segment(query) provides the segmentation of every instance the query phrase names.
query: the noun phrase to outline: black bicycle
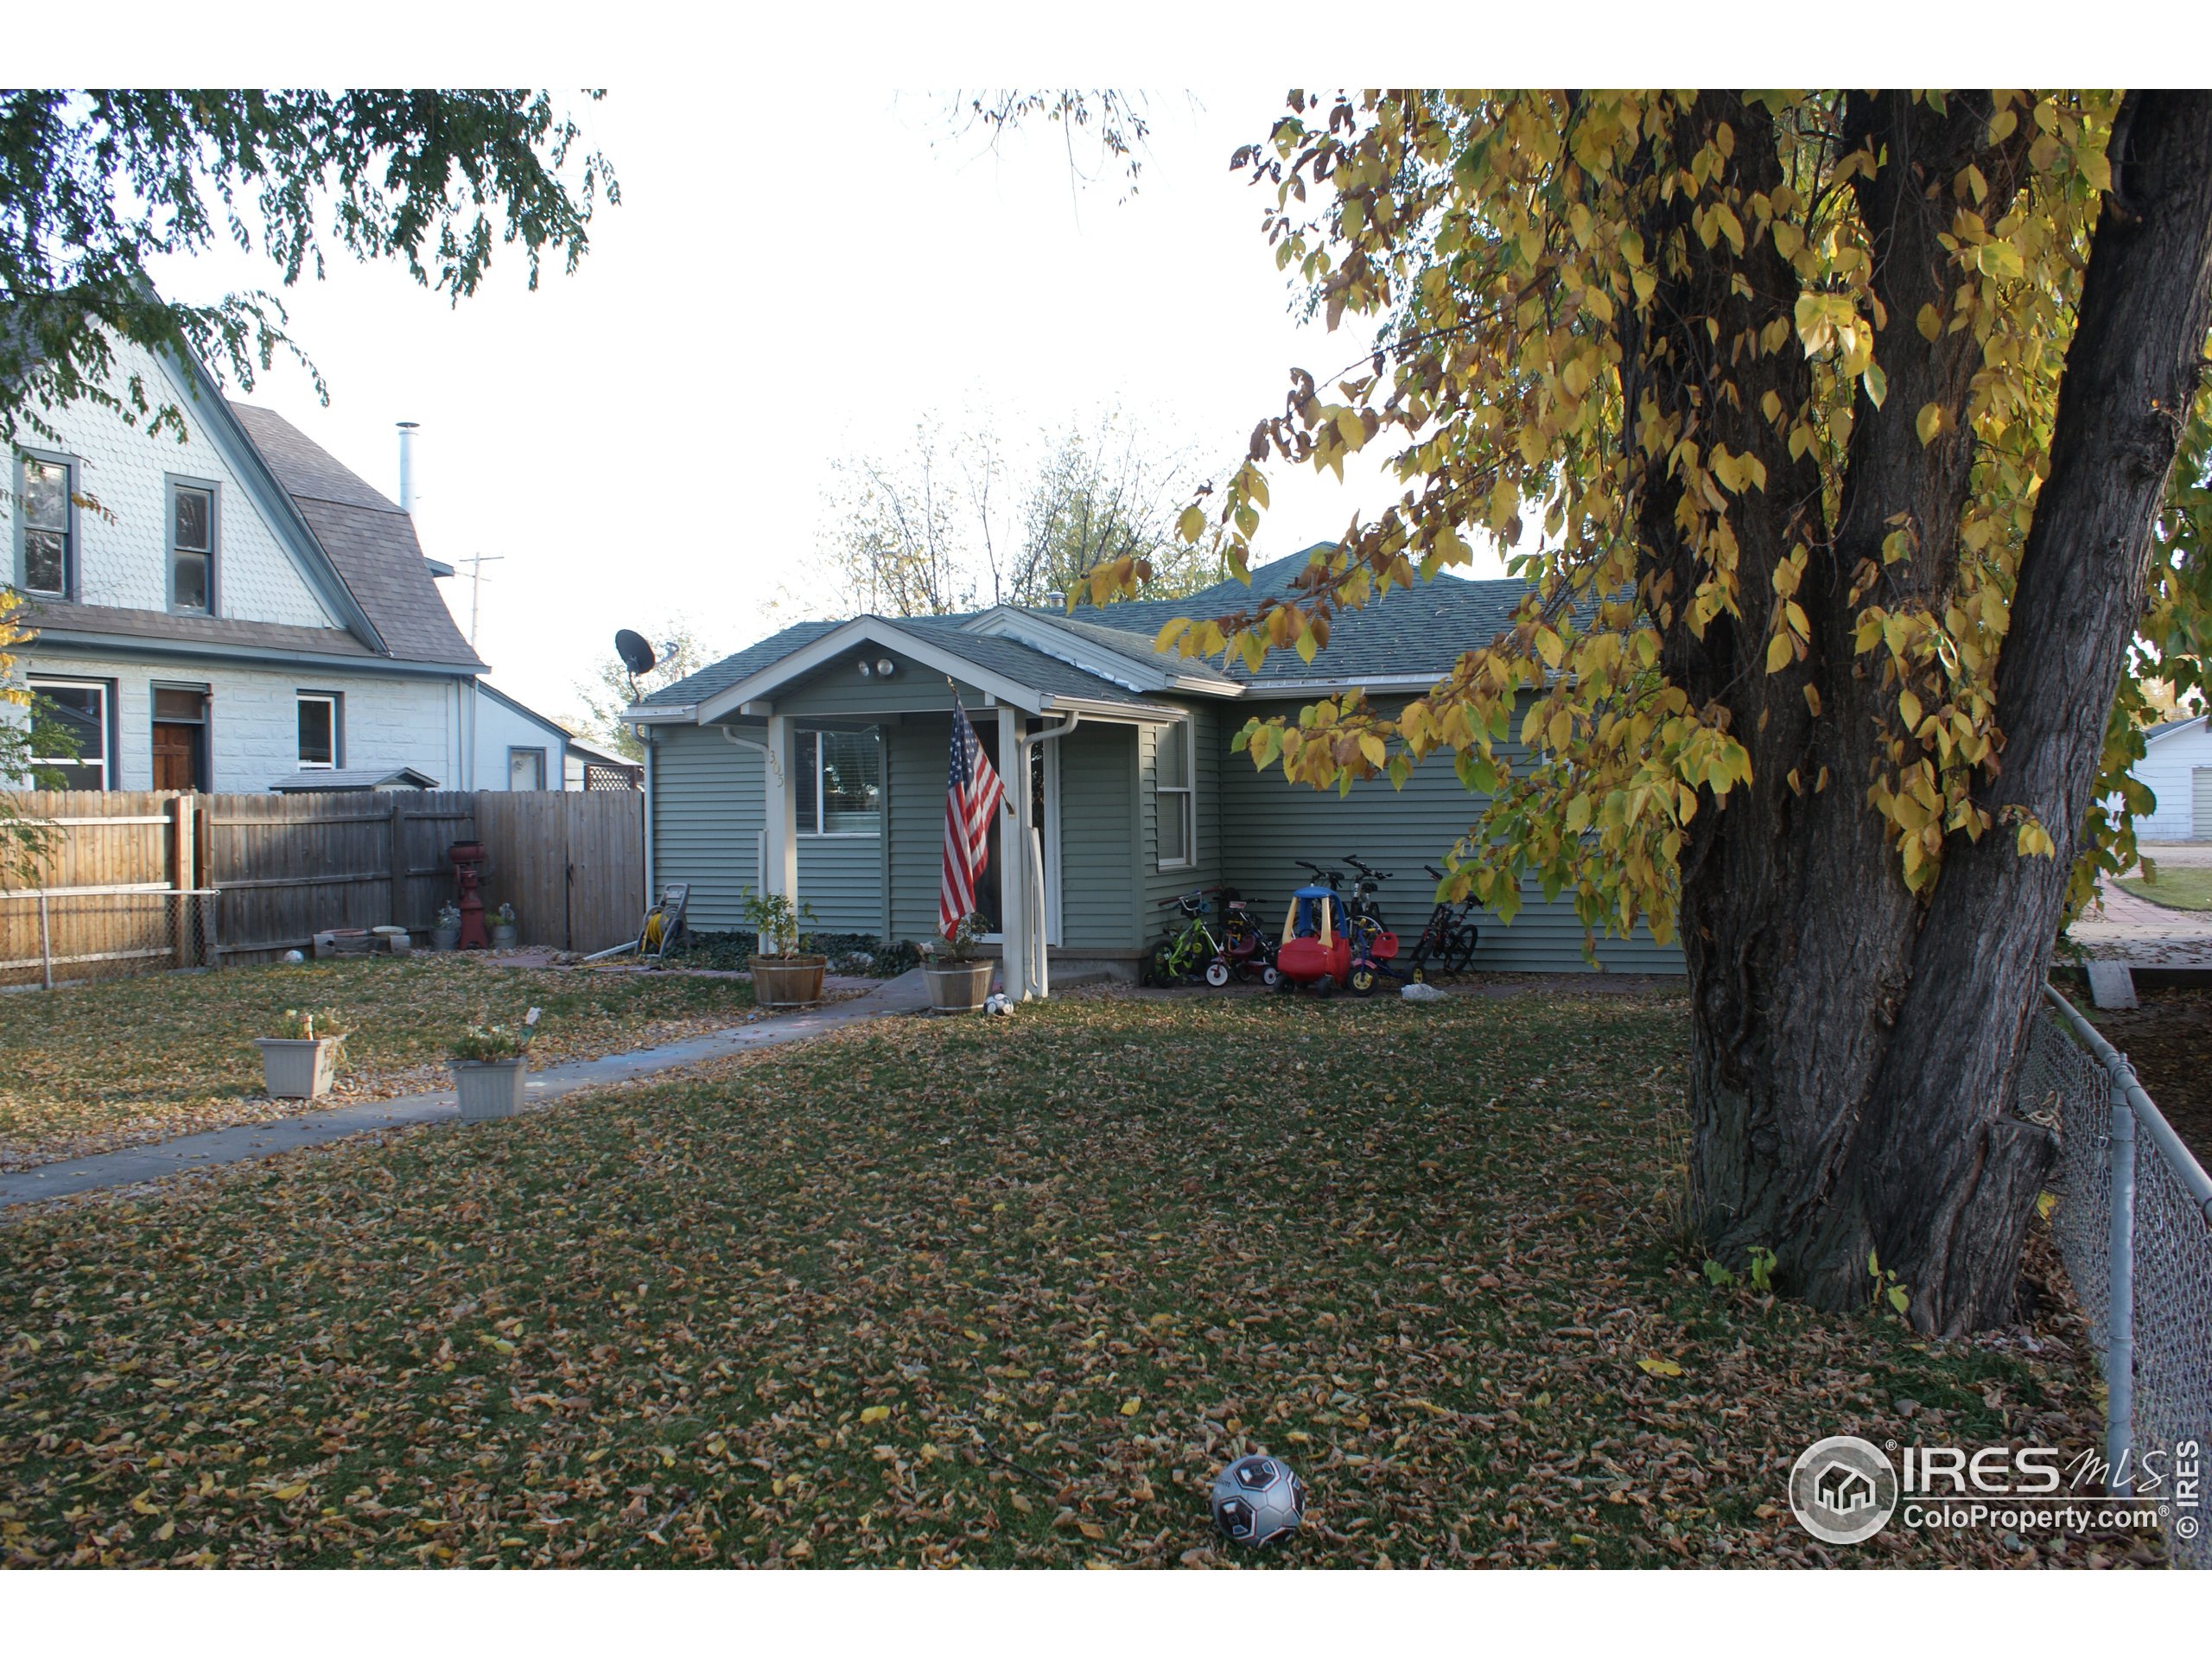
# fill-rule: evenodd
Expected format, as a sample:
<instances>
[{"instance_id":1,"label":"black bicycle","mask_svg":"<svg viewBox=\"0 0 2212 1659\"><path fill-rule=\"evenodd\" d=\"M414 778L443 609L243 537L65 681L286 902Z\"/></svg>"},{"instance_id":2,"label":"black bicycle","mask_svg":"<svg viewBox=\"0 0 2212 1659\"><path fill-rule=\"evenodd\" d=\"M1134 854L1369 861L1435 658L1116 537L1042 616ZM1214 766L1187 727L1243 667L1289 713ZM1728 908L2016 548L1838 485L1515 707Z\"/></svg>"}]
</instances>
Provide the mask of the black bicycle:
<instances>
[{"instance_id":1,"label":"black bicycle","mask_svg":"<svg viewBox=\"0 0 2212 1659\"><path fill-rule=\"evenodd\" d=\"M1478 941L1478 929L1472 917L1480 906L1471 892L1456 904L1437 902L1410 957L1412 977L1417 982L1425 980L1428 969L1452 973L1465 972L1471 964ZM1446 879L1446 873L1429 865L1423 868L1440 883Z\"/></svg>"}]
</instances>

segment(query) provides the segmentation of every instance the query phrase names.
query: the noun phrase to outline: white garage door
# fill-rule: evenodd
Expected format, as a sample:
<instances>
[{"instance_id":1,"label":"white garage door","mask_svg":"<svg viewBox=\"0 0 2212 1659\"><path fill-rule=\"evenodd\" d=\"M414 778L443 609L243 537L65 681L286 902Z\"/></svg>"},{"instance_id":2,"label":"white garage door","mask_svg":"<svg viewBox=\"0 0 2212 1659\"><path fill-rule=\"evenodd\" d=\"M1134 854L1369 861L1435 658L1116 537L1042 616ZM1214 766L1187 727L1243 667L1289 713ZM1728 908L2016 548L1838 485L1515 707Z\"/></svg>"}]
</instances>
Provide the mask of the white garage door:
<instances>
[{"instance_id":1,"label":"white garage door","mask_svg":"<svg viewBox=\"0 0 2212 1659\"><path fill-rule=\"evenodd\" d=\"M2212 841L2212 767L2192 768L2192 798L2193 817L2192 840Z\"/></svg>"}]
</instances>

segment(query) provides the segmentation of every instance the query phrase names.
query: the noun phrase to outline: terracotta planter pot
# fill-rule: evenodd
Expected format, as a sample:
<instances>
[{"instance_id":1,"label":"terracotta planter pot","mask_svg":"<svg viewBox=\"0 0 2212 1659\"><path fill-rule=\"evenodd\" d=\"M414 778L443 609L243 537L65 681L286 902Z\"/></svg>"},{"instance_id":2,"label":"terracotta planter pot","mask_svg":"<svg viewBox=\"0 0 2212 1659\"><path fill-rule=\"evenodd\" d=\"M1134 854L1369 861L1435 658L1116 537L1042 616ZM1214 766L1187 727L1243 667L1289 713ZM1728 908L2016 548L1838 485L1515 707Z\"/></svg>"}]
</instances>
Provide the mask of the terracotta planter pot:
<instances>
[{"instance_id":1,"label":"terracotta planter pot","mask_svg":"<svg viewBox=\"0 0 2212 1659\"><path fill-rule=\"evenodd\" d=\"M995 962L987 959L924 967L932 1008L939 1013L959 1013L980 1011L989 993Z\"/></svg>"},{"instance_id":2,"label":"terracotta planter pot","mask_svg":"<svg viewBox=\"0 0 2212 1659\"><path fill-rule=\"evenodd\" d=\"M748 959L756 1004L769 1007L800 1007L823 1001L823 982L828 962L825 956L763 957L756 956Z\"/></svg>"},{"instance_id":3,"label":"terracotta planter pot","mask_svg":"<svg viewBox=\"0 0 2212 1659\"><path fill-rule=\"evenodd\" d=\"M334 1084L335 1059L342 1039L337 1038L308 1039L263 1039L256 1040L263 1056L265 1092L273 1098L315 1099L328 1092Z\"/></svg>"},{"instance_id":4,"label":"terracotta planter pot","mask_svg":"<svg viewBox=\"0 0 2212 1659\"><path fill-rule=\"evenodd\" d=\"M461 1121L477 1122L515 1116L524 1103L527 1065L526 1056L507 1060L484 1062L454 1060L450 1063L458 1090Z\"/></svg>"}]
</instances>

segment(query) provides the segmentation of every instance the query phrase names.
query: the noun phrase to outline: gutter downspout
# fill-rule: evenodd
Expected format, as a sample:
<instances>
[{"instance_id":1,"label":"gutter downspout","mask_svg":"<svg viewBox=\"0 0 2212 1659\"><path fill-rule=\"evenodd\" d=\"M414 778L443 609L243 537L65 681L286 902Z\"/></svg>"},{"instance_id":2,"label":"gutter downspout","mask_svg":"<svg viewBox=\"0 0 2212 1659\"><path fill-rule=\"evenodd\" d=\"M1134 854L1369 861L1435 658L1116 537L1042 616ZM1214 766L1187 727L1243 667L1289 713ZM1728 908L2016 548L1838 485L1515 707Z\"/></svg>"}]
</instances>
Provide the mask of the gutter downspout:
<instances>
[{"instance_id":1,"label":"gutter downspout","mask_svg":"<svg viewBox=\"0 0 2212 1659\"><path fill-rule=\"evenodd\" d=\"M1015 839L1022 858L1030 865L1028 888L1035 901L1029 906L1028 939L1034 950L1025 950L1026 982L1017 1001L1029 1001L1033 995L1040 1001L1049 997L1048 944L1049 922L1044 887L1043 851L1040 840L1033 825L1024 824L1025 834ZM1030 775L1031 752L1037 745L1062 739L1079 725L1081 712L1071 709L1062 725L1017 739L1018 761L1025 784Z\"/></svg>"},{"instance_id":2,"label":"gutter downspout","mask_svg":"<svg viewBox=\"0 0 2212 1659\"><path fill-rule=\"evenodd\" d=\"M645 829L643 851L644 903L639 912L642 917L652 912L655 892L655 831L654 799L656 742L654 732L642 724L632 728L643 746L643 762Z\"/></svg>"}]
</instances>

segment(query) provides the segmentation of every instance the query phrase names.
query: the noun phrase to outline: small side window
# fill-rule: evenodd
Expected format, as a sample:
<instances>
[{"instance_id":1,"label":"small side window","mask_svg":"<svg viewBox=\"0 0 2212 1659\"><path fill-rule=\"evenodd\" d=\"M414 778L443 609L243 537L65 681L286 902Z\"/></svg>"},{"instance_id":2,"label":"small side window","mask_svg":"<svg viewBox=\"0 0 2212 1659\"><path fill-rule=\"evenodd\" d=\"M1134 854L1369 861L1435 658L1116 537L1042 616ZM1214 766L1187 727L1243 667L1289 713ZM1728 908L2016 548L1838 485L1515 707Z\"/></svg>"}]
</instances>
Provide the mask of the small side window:
<instances>
[{"instance_id":1,"label":"small side window","mask_svg":"<svg viewBox=\"0 0 2212 1659\"><path fill-rule=\"evenodd\" d=\"M301 692L297 700L297 765L302 769L330 769L339 765L339 702L335 694Z\"/></svg>"},{"instance_id":2,"label":"small side window","mask_svg":"<svg viewBox=\"0 0 2212 1659\"><path fill-rule=\"evenodd\" d=\"M24 593L64 598L72 592L75 558L72 467L54 459L27 455L21 458L18 521L18 584Z\"/></svg>"},{"instance_id":3,"label":"small side window","mask_svg":"<svg viewBox=\"0 0 2212 1659\"><path fill-rule=\"evenodd\" d=\"M1158 867L1162 869L1188 868L1195 862L1195 791L1192 724L1188 715L1161 729L1156 762L1155 804L1158 829Z\"/></svg>"},{"instance_id":4,"label":"small side window","mask_svg":"<svg viewBox=\"0 0 2212 1659\"><path fill-rule=\"evenodd\" d=\"M174 480L169 486L169 527L170 607L175 611L207 614L213 611L216 537L216 495L213 488Z\"/></svg>"}]
</instances>

